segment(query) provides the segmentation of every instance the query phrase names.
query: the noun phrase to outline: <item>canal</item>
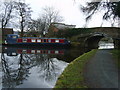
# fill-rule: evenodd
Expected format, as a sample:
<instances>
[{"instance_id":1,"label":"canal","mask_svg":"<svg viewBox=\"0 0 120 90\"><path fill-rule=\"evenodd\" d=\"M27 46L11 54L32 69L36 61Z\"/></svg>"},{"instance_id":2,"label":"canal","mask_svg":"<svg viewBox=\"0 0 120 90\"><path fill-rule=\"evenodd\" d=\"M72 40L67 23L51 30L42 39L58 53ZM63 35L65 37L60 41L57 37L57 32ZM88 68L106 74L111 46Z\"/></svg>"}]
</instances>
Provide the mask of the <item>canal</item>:
<instances>
[{"instance_id":1,"label":"canal","mask_svg":"<svg viewBox=\"0 0 120 90\"><path fill-rule=\"evenodd\" d=\"M57 79L61 74L67 65L73 60L85 52L89 51L88 50L81 48L44 48L32 48L8 47L2 47L2 53L0 53L0 59L1 57L0 64L0 88L53 88L57 80Z\"/></svg>"},{"instance_id":2,"label":"canal","mask_svg":"<svg viewBox=\"0 0 120 90\"><path fill-rule=\"evenodd\" d=\"M87 52L91 49L79 48L43 48L45 47L40 48L30 47L26 48L20 47L5 47L7 46L2 47L0 46L0 68L0 89L5 88L53 88L58 78L69 63L79 56L86 52ZM99 49L107 49L112 48L113 50L114 46L113 43L103 43L99 44Z\"/></svg>"}]
</instances>

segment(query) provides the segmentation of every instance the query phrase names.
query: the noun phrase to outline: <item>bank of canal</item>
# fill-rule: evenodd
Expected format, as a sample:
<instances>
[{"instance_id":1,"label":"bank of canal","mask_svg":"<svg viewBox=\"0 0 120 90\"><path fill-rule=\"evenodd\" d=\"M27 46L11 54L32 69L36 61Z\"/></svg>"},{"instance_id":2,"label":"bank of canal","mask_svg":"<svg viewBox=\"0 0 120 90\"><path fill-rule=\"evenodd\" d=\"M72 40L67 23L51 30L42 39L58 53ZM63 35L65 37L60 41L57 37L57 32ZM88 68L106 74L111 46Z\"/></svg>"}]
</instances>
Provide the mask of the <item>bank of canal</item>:
<instances>
[{"instance_id":1,"label":"bank of canal","mask_svg":"<svg viewBox=\"0 0 120 90\"><path fill-rule=\"evenodd\" d=\"M91 51L86 53L80 56L70 63L64 71L60 76L57 81L55 88L87 88L87 87L84 83L83 70L85 69L83 69L86 63L87 62L89 62L87 61L93 57L91 56L94 56L97 51L98 50L93 50Z\"/></svg>"},{"instance_id":2,"label":"bank of canal","mask_svg":"<svg viewBox=\"0 0 120 90\"><path fill-rule=\"evenodd\" d=\"M119 62L120 58L120 49L115 49L113 50L112 50L111 54L112 52L113 56L115 59L116 64L120 70L120 60Z\"/></svg>"},{"instance_id":3,"label":"bank of canal","mask_svg":"<svg viewBox=\"0 0 120 90\"><path fill-rule=\"evenodd\" d=\"M101 50L93 50L84 54L80 56L70 63L64 71L60 76L57 81L56 86L53 88L118 88L118 74L119 70L118 70L116 65L120 66L119 65L119 63L118 59L120 58L119 55L120 51L115 49L103 49ZM117 63L115 66L115 59Z\"/></svg>"}]
</instances>

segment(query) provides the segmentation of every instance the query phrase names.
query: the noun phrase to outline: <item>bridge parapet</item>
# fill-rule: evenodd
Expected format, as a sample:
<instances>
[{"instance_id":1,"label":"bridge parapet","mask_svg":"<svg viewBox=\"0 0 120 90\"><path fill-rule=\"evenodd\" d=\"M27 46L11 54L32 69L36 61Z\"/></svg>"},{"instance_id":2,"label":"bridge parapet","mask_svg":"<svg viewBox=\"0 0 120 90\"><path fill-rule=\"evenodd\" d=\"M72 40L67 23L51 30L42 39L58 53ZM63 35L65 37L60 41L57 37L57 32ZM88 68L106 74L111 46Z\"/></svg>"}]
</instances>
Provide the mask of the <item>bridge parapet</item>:
<instances>
[{"instance_id":1,"label":"bridge parapet","mask_svg":"<svg viewBox=\"0 0 120 90\"><path fill-rule=\"evenodd\" d=\"M96 32L103 33L110 37L116 37L116 38L120 37L120 28L116 27L101 27L93 29L93 32Z\"/></svg>"},{"instance_id":2,"label":"bridge parapet","mask_svg":"<svg viewBox=\"0 0 120 90\"><path fill-rule=\"evenodd\" d=\"M78 36L78 41L80 42L82 46L87 47L95 48L98 47L98 42L99 42L101 38L106 37L108 37L113 38L115 46L115 48L119 48L120 44L120 28L112 27L98 27L100 28L95 28L91 29L91 33L87 33L83 35L82 34L79 38Z\"/></svg>"}]
</instances>

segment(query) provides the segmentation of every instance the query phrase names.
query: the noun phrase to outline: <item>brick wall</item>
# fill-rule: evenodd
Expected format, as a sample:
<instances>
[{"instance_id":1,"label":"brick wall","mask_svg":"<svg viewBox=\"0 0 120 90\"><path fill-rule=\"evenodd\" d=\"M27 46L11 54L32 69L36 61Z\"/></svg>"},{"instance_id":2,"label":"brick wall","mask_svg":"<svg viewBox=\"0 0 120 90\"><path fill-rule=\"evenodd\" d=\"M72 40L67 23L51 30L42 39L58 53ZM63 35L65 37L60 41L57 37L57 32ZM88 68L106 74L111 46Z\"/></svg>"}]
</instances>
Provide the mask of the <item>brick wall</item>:
<instances>
[{"instance_id":1,"label":"brick wall","mask_svg":"<svg viewBox=\"0 0 120 90\"><path fill-rule=\"evenodd\" d=\"M8 33L9 34L13 34L13 29L11 28L4 28L2 31L2 40L4 41Z\"/></svg>"},{"instance_id":2,"label":"brick wall","mask_svg":"<svg viewBox=\"0 0 120 90\"><path fill-rule=\"evenodd\" d=\"M0 41L2 41L2 29L0 29Z\"/></svg>"}]
</instances>

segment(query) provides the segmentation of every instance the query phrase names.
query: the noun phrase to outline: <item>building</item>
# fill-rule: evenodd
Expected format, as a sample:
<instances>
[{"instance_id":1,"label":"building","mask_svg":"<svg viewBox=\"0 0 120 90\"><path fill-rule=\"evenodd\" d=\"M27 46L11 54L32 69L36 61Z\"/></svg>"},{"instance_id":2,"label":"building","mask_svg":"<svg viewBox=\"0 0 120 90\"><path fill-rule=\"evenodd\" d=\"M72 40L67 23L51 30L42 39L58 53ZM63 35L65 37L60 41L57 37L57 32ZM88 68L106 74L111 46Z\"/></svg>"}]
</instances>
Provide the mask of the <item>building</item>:
<instances>
[{"instance_id":1,"label":"building","mask_svg":"<svg viewBox=\"0 0 120 90\"><path fill-rule=\"evenodd\" d=\"M2 41L2 29L0 29L0 45Z\"/></svg>"},{"instance_id":2,"label":"building","mask_svg":"<svg viewBox=\"0 0 120 90\"><path fill-rule=\"evenodd\" d=\"M4 30L0 29L2 31L0 31L2 34L2 40L4 41L8 33L9 34L13 34L14 32L13 33L13 28L4 28L2 29Z\"/></svg>"},{"instance_id":3,"label":"building","mask_svg":"<svg viewBox=\"0 0 120 90\"><path fill-rule=\"evenodd\" d=\"M75 25L69 25L62 23L52 23L50 26L49 30L52 30L54 32L58 32L60 30L64 30L72 28L75 28L77 26Z\"/></svg>"},{"instance_id":4,"label":"building","mask_svg":"<svg viewBox=\"0 0 120 90\"><path fill-rule=\"evenodd\" d=\"M48 33L47 32L46 37L62 37L62 35L67 31L65 30L71 29L76 27L76 25L69 25L62 23L51 23L50 28L49 26Z\"/></svg>"}]
</instances>

